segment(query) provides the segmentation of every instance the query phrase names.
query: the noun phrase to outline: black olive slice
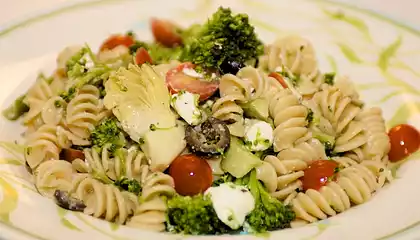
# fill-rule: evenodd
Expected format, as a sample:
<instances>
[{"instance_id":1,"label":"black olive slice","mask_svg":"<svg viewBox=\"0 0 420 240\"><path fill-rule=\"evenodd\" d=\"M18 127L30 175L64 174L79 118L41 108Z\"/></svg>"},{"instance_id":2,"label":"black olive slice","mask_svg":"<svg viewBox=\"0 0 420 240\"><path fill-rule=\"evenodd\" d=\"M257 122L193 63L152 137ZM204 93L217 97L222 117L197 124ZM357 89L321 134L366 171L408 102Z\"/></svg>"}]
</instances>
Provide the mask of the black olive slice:
<instances>
[{"instance_id":1,"label":"black olive slice","mask_svg":"<svg viewBox=\"0 0 420 240\"><path fill-rule=\"evenodd\" d=\"M222 121L212 117L205 122L199 125L195 126L188 126L186 129L186 140L191 151L195 153L199 153L208 155L219 154L223 153L225 149L229 146L230 142L230 133L228 128L226 124Z\"/></svg>"},{"instance_id":2,"label":"black olive slice","mask_svg":"<svg viewBox=\"0 0 420 240\"><path fill-rule=\"evenodd\" d=\"M57 190L56 190L54 194L54 196L56 200L57 205L58 205L63 208L73 211L78 211L82 212L86 207L82 200L77 199L70 196L69 195L67 191Z\"/></svg>"},{"instance_id":3,"label":"black olive slice","mask_svg":"<svg viewBox=\"0 0 420 240\"><path fill-rule=\"evenodd\" d=\"M228 73L236 75L236 73L242 68L246 66L243 63L234 61L224 61L221 65L220 67L223 74L227 74Z\"/></svg>"}]
</instances>

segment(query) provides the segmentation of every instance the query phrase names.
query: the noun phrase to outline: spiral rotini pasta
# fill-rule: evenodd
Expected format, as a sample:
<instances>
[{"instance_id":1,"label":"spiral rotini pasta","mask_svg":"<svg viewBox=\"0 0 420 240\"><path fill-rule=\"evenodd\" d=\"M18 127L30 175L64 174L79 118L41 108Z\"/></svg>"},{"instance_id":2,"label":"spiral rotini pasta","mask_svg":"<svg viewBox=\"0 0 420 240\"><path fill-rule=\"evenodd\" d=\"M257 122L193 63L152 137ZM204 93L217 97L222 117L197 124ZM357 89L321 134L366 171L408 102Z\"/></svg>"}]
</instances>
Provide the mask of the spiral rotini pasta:
<instances>
[{"instance_id":1,"label":"spiral rotini pasta","mask_svg":"<svg viewBox=\"0 0 420 240\"><path fill-rule=\"evenodd\" d=\"M121 191L115 186L110 184L104 184L90 177L82 178L73 185L70 193L75 197L83 201L86 206L84 213L98 218L102 218L108 221L115 221L116 223L123 224L134 211L138 204L136 195L129 192Z\"/></svg>"},{"instance_id":2,"label":"spiral rotini pasta","mask_svg":"<svg viewBox=\"0 0 420 240\"><path fill-rule=\"evenodd\" d=\"M278 71L282 71L295 78L299 79L296 83L297 90L302 94L306 95L311 94L317 91L323 82L323 75L319 73L317 60L315 54L315 50L310 42L300 36L294 35L291 35L278 39L268 47L267 55L264 62L266 62L265 67L271 72Z\"/></svg>"},{"instance_id":3,"label":"spiral rotini pasta","mask_svg":"<svg viewBox=\"0 0 420 240\"><path fill-rule=\"evenodd\" d=\"M363 156L363 160L373 159L374 160L387 162L387 155L390 149L390 140L388 135L386 131L385 121L382 116L382 112L380 108L375 107L369 108L362 111L356 116L356 120L360 121L367 136L367 140L366 144L362 146Z\"/></svg>"},{"instance_id":4,"label":"spiral rotini pasta","mask_svg":"<svg viewBox=\"0 0 420 240\"><path fill-rule=\"evenodd\" d=\"M269 85L266 77L256 69L251 67L244 67L236 75L228 74L224 75L221 79L219 89L221 98L216 101L212 108L213 113L213 117L217 118L224 121L233 121L233 123L228 125L230 131L232 135L242 137L244 134L244 128L243 109L237 104L248 102L263 97L263 95L266 91Z\"/></svg>"},{"instance_id":5,"label":"spiral rotini pasta","mask_svg":"<svg viewBox=\"0 0 420 240\"><path fill-rule=\"evenodd\" d=\"M278 91L269 98L269 114L274 120L274 144L273 142L274 151L280 151L284 149L292 147L296 143L303 142L311 138L311 135L307 127L308 124L307 117L309 113L308 108L302 105L297 97L288 89Z\"/></svg>"},{"instance_id":6,"label":"spiral rotini pasta","mask_svg":"<svg viewBox=\"0 0 420 240\"><path fill-rule=\"evenodd\" d=\"M351 203L356 204L361 204L369 200L374 192L378 190L383 184L383 178L382 173L386 171L386 165L381 165L378 170L378 162L363 161L362 163L353 165L342 170L339 173L336 181L333 181L322 187L318 191L313 189L308 189L305 193L299 192L291 202L297 218L310 222L314 222L320 219L324 219L330 216L336 215L337 213L342 212L351 207Z\"/></svg>"},{"instance_id":7,"label":"spiral rotini pasta","mask_svg":"<svg viewBox=\"0 0 420 240\"><path fill-rule=\"evenodd\" d=\"M52 125L47 125L47 124L40 127L37 131L33 133L28 136L25 145L26 146L25 153L25 158L27 162L32 169L36 168L41 162L54 159L59 159L59 154L61 150L58 144L57 131L56 126Z\"/></svg>"},{"instance_id":8,"label":"spiral rotini pasta","mask_svg":"<svg viewBox=\"0 0 420 240\"><path fill-rule=\"evenodd\" d=\"M86 139L90 136L90 131L97 125L97 123L109 113L104 107L102 102L99 98L99 89L92 85L85 85L80 89L75 97L68 103L66 111L66 123L69 130L74 134L79 137Z\"/></svg>"},{"instance_id":9,"label":"spiral rotini pasta","mask_svg":"<svg viewBox=\"0 0 420 240\"><path fill-rule=\"evenodd\" d=\"M55 190L60 189L60 190L69 191L72 187L71 183L72 181L72 173L73 173L71 164L69 162L61 160L49 160L51 161L46 161L40 164L38 168L34 172L34 181L38 191L43 195L52 198Z\"/></svg>"},{"instance_id":10,"label":"spiral rotini pasta","mask_svg":"<svg viewBox=\"0 0 420 240\"><path fill-rule=\"evenodd\" d=\"M53 92L49 85L46 78L40 74L37 79L33 86L29 89L24 100L24 101L29 107L29 112L24 116L23 121L25 125L30 125L39 115L43 108L45 103L53 96Z\"/></svg>"},{"instance_id":11,"label":"spiral rotini pasta","mask_svg":"<svg viewBox=\"0 0 420 240\"><path fill-rule=\"evenodd\" d=\"M166 219L165 214L167 207L165 202L161 196L171 196L175 194L174 183L172 177L166 174L160 172L156 172L150 174L145 180L142 185L143 187L143 191L141 197L141 202L138 206L134 213L134 215L127 223L127 225L132 227L151 230L156 231L161 231L165 230L165 223Z\"/></svg>"},{"instance_id":12,"label":"spiral rotini pasta","mask_svg":"<svg viewBox=\"0 0 420 240\"><path fill-rule=\"evenodd\" d=\"M107 176L112 180L116 180L122 177L126 177L129 179L137 179L140 183L144 182L149 173L149 166L143 153L134 147L127 150L120 150L123 152L112 158L110 157L109 152L110 144L104 146L100 154L95 149L85 148L84 151L85 160L76 159L71 163L76 171L84 173L91 173L94 171L97 173L103 174Z\"/></svg>"}]
</instances>

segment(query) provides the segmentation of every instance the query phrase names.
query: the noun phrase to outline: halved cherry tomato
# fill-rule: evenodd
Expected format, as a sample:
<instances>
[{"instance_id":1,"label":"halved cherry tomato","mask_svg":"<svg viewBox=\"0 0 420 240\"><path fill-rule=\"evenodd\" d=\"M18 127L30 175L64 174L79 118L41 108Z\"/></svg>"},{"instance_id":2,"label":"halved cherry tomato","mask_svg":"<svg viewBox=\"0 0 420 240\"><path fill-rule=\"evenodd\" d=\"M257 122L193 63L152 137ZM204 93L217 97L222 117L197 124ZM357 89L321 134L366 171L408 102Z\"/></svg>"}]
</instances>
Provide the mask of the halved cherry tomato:
<instances>
[{"instance_id":1,"label":"halved cherry tomato","mask_svg":"<svg viewBox=\"0 0 420 240\"><path fill-rule=\"evenodd\" d=\"M157 42L167 47L172 47L183 44L182 43L182 39L180 36L176 31L176 26L172 23L169 21L161 19L153 18L151 20L151 29L156 42Z\"/></svg>"},{"instance_id":2,"label":"halved cherry tomato","mask_svg":"<svg viewBox=\"0 0 420 240\"><path fill-rule=\"evenodd\" d=\"M183 196L189 195L192 196L197 194L202 193L206 190L211 186L213 180L211 167L209 165L205 160L193 154L179 156L173 161L169 168L169 172L170 176L174 179L176 192Z\"/></svg>"},{"instance_id":3,"label":"halved cherry tomato","mask_svg":"<svg viewBox=\"0 0 420 240\"><path fill-rule=\"evenodd\" d=\"M122 45L129 47L135 43L134 38L128 35L123 35L119 34L117 35L112 35L103 42L100 48L100 51L107 50L111 50L116 47Z\"/></svg>"},{"instance_id":4,"label":"halved cherry tomato","mask_svg":"<svg viewBox=\"0 0 420 240\"><path fill-rule=\"evenodd\" d=\"M269 77L272 77L276 79L283 87L284 88L288 88L288 86L283 78L279 73L273 72L269 74Z\"/></svg>"},{"instance_id":5,"label":"halved cherry tomato","mask_svg":"<svg viewBox=\"0 0 420 240\"><path fill-rule=\"evenodd\" d=\"M336 162L332 160L317 160L312 163L304 172L304 176L302 177L303 187L304 190L310 189L319 190L323 185L324 187L327 183L329 178L334 176L335 173L338 166L337 162Z\"/></svg>"},{"instance_id":6,"label":"halved cherry tomato","mask_svg":"<svg viewBox=\"0 0 420 240\"><path fill-rule=\"evenodd\" d=\"M389 132L388 135L390 139L391 148L388 154L389 160L393 162L399 161L405 158L419 149L420 145L420 135L419 131L412 126L406 124L402 124L392 128Z\"/></svg>"},{"instance_id":7,"label":"halved cherry tomato","mask_svg":"<svg viewBox=\"0 0 420 240\"><path fill-rule=\"evenodd\" d=\"M195 65L189 62L185 63L179 64L179 66L168 71L166 75L166 82L172 94L183 90L187 91L191 93L198 94L200 95L200 100L204 100L207 99L214 94L214 92L218 89L219 85L219 81L208 82L210 81L203 81L197 78L184 74L183 69L189 68L194 69Z\"/></svg>"},{"instance_id":8,"label":"halved cherry tomato","mask_svg":"<svg viewBox=\"0 0 420 240\"><path fill-rule=\"evenodd\" d=\"M145 48L141 47L142 48L138 48L135 55L135 63L138 65L140 65L146 62L150 63L150 64L154 63L152 61L152 59L148 52Z\"/></svg>"}]
</instances>

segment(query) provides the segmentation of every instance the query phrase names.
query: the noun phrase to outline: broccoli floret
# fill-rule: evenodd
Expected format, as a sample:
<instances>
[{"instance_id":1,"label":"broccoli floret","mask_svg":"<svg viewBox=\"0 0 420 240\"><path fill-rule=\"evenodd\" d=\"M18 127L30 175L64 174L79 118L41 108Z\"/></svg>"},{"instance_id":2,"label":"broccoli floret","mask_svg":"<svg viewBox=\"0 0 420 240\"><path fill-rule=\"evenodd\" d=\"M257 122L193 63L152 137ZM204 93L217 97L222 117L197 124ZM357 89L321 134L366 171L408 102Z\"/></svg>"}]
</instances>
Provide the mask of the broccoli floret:
<instances>
[{"instance_id":1,"label":"broccoli floret","mask_svg":"<svg viewBox=\"0 0 420 240\"><path fill-rule=\"evenodd\" d=\"M9 107L2 112L3 116L9 120L13 120L12 121L16 120L20 117L25 113L29 111L29 106L26 105L23 101L26 96L27 95L23 95L19 97L9 106Z\"/></svg>"},{"instance_id":2,"label":"broccoli floret","mask_svg":"<svg viewBox=\"0 0 420 240\"><path fill-rule=\"evenodd\" d=\"M325 73L324 76L324 82L330 85L334 85L335 73L333 72L329 73Z\"/></svg>"},{"instance_id":3,"label":"broccoli floret","mask_svg":"<svg viewBox=\"0 0 420 240\"><path fill-rule=\"evenodd\" d=\"M335 145L335 138L332 136L325 134L321 132L314 131L313 133L313 137L317 139L324 145L325 151L327 156L331 156L334 155L333 152Z\"/></svg>"},{"instance_id":4,"label":"broccoli floret","mask_svg":"<svg viewBox=\"0 0 420 240\"><path fill-rule=\"evenodd\" d=\"M198 65L197 70L204 69L215 69L223 71L222 65L228 65L233 62L242 65L249 60L254 59L263 54L264 48L262 42L258 39L253 27L249 22L247 14L242 14L232 15L231 9L220 7L216 13L200 29L196 26L190 29L184 35L190 34L190 37L184 39L185 49L181 58L185 61L190 61Z\"/></svg>"},{"instance_id":5,"label":"broccoli floret","mask_svg":"<svg viewBox=\"0 0 420 240\"><path fill-rule=\"evenodd\" d=\"M92 132L91 131L90 139L93 145L97 148L102 148L106 144L111 144L110 149L111 153L115 153L115 151L125 145L125 138L123 134L121 129L120 124L116 118L110 117L111 118L106 118L100 122Z\"/></svg>"},{"instance_id":6,"label":"broccoli floret","mask_svg":"<svg viewBox=\"0 0 420 240\"><path fill-rule=\"evenodd\" d=\"M232 231L229 227L219 220L215 211L212 205L212 202L209 196L200 194L192 197L188 196L177 196L169 200L167 204L168 205L167 214L167 231L174 233L179 233L191 235L209 235L231 233Z\"/></svg>"},{"instance_id":7,"label":"broccoli floret","mask_svg":"<svg viewBox=\"0 0 420 240\"><path fill-rule=\"evenodd\" d=\"M212 183L212 186L215 187L216 187L224 183L233 182L235 180L235 176L234 178L231 174L228 173L223 174L220 178L219 178Z\"/></svg>"},{"instance_id":8,"label":"broccoli floret","mask_svg":"<svg viewBox=\"0 0 420 240\"><path fill-rule=\"evenodd\" d=\"M142 188L139 182L135 179L129 179L125 177L123 177L114 182L114 184L122 189L133 193L137 195L139 195L142 189Z\"/></svg>"},{"instance_id":9,"label":"broccoli floret","mask_svg":"<svg viewBox=\"0 0 420 240\"><path fill-rule=\"evenodd\" d=\"M250 227L250 231L254 232L259 233L281 229L290 227L290 222L295 219L295 214L290 205L283 205L281 202L270 195L256 177L256 173L255 170L250 173L249 181L247 185L254 197L256 203L255 205L255 209L247 216L246 220Z\"/></svg>"}]
</instances>

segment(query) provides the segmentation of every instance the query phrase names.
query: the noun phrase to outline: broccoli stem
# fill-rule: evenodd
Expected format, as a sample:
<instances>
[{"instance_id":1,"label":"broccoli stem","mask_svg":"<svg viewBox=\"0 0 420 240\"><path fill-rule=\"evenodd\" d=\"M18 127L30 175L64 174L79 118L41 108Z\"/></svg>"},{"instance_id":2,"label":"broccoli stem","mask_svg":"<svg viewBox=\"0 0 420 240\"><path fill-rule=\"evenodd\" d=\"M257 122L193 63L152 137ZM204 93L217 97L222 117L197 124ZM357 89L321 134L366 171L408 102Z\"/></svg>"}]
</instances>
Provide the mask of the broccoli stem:
<instances>
[{"instance_id":1,"label":"broccoli stem","mask_svg":"<svg viewBox=\"0 0 420 240\"><path fill-rule=\"evenodd\" d=\"M13 121L18 119L20 117L25 113L29 111L29 108L23 101L26 95L21 95L23 96L18 97L9 107L2 112L3 116L9 120Z\"/></svg>"}]
</instances>

